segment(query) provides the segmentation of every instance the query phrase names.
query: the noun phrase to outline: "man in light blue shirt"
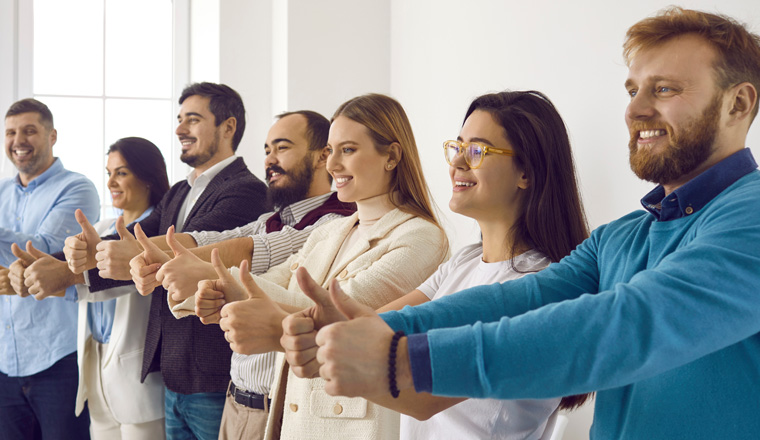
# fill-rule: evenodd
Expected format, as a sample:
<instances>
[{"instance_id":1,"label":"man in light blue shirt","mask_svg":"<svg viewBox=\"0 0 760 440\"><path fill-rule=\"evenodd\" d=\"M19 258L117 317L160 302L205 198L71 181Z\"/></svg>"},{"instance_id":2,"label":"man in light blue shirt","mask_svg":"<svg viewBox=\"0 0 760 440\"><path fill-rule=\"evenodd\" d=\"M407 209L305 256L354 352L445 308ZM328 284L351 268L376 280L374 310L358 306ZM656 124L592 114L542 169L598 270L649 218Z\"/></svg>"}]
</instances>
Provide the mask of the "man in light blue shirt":
<instances>
[{"instance_id":1,"label":"man in light blue shirt","mask_svg":"<svg viewBox=\"0 0 760 440\"><path fill-rule=\"evenodd\" d=\"M74 290L70 289L65 297L38 301L26 295L6 295L0 298L0 438L89 438L89 414L74 417L74 407L77 388L76 339L77 305ZM14 242L23 248L29 240L36 248L48 253L60 252L66 237L80 231L73 212L80 208L90 220L95 221L99 215L99 204L97 192L93 184L80 174L65 170L60 160L52 156L52 148L57 138L51 112L45 104L33 99L24 99L13 104L5 115L5 149L7 155L18 171L17 177L0 180L0 266L6 267L16 260L10 247Z\"/></svg>"}]
</instances>

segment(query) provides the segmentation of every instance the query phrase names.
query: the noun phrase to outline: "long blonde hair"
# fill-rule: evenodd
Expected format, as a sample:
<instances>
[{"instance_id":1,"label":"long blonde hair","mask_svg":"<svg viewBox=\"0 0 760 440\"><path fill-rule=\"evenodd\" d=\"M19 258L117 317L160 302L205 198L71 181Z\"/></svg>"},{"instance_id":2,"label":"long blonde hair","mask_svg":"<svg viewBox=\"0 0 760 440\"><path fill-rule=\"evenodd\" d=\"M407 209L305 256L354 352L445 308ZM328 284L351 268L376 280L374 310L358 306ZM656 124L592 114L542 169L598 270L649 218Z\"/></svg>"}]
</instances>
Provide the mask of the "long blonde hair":
<instances>
[{"instance_id":1,"label":"long blonde hair","mask_svg":"<svg viewBox=\"0 0 760 440\"><path fill-rule=\"evenodd\" d=\"M391 144L395 142L401 146L402 156L394 170L390 191L392 203L399 209L429 221L442 229L435 214L428 187L422 169L418 151L410 123L402 106L394 99L385 95L372 93L352 98L341 105L334 114L331 121L342 115L365 126L373 140L375 147L380 154L387 154Z\"/></svg>"}]
</instances>

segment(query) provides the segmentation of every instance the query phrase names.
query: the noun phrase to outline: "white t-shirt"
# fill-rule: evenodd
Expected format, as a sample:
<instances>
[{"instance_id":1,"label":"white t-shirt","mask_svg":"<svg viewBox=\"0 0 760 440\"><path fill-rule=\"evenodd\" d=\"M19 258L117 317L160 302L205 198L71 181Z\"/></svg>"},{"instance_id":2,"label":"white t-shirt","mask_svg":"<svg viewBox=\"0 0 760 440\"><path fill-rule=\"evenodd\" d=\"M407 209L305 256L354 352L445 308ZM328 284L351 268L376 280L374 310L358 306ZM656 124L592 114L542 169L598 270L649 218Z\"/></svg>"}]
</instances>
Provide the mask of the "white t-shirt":
<instances>
[{"instance_id":1,"label":"white t-shirt","mask_svg":"<svg viewBox=\"0 0 760 440\"><path fill-rule=\"evenodd\" d=\"M437 414L424 422L405 415L401 416L401 440L440 439L539 439L543 433L547 420L559 404L560 398L555 399L517 400L469 399ZM499 283L519 278L531 272L539 271L550 264L550 260L538 251L532 250L515 257L512 261L505 261L494 263L486 263L482 261L482 244L467 245L455 254L449 261L441 265L435 273L417 288L432 300L475 286Z\"/></svg>"}]
</instances>

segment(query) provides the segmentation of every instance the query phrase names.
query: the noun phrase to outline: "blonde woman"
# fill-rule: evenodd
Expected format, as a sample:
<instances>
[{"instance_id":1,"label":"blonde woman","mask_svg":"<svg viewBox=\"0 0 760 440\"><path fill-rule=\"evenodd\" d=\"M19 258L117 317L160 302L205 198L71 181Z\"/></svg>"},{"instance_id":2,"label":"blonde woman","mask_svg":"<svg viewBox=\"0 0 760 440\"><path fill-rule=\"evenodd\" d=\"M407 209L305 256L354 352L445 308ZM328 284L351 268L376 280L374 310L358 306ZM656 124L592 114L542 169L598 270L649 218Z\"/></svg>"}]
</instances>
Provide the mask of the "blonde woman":
<instances>
[{"instance_id":1,"label":"blonde woman","mask_svg":"<svg viewBox=\"0 0 760 440\"><path fill-rule=\"evenodd\" d=\"M403 109L398 102L384 95L370 94L352 99L340 106L333 117L328 140L330 153L326 166L335 181L339 199L344 202L356 202L357 213L344 219L339 219L314 230L302 249L285 262L254 278L255 284L247 278L247 261L242 265L246 287L239 285L229 273L220 272L220 280L202 282L196 295L196 312L206 323L221 316L220 323L235 352L257 356L257 375L265 382L275 376L268 428L270 437L295 439L328 437L393 439L398 437L399 417L397 413L362 399L345 399L328 396L320 379L300 379L289 373L282 357L276 360L274 351L282 351L279 342L282 331L281 320L290 313L311 306L310 300L302 294L295 272L303 266L319 285L325 286L335 278L347 293L368 306L377 308L395 300L424 281L448 256L448 242L434 214L411 127Z\"/></svg>"}]
</instances>

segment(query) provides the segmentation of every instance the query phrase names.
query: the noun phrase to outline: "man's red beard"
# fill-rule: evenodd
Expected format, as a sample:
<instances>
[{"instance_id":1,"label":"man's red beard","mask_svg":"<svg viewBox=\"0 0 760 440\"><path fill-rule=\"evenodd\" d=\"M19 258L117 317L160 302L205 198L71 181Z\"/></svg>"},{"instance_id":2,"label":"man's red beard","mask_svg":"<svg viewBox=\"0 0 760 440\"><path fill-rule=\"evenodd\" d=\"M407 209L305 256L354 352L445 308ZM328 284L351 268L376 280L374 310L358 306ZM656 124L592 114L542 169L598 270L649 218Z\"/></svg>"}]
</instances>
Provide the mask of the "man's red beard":
<instances>
[{"instance_id":1,"label":"man's red beard","mask_svg":"<svg viewBox=\"0 0 760 440\"><path fill-rule=\"evenodd\" d=\"M630 125L631 139L629 145L630 154L629 159L631 169L639 178L658 184L667 184L676 180L681 177L690 173L707 160L713 151L713 145L717 134L722 100L722 94L718 93L709 106L705 109L700 117L691 121L677 132L669 124L659 124L655 121L635 121ZM658 152L654 152L647 146L638 147L639 131L665 128L669 143L665 148Z\"/></svg>"}]
</instances>

